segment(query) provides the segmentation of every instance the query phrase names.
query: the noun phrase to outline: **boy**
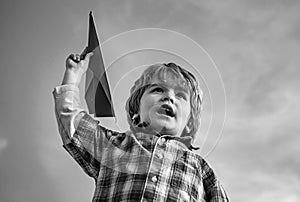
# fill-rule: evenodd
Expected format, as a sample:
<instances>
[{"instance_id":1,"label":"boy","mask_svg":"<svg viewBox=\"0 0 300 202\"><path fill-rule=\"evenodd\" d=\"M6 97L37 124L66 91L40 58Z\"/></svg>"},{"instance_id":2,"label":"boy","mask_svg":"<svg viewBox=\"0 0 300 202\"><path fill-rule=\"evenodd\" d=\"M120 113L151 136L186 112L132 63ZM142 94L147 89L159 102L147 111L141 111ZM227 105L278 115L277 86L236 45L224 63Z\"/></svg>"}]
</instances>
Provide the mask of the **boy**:
<instances>
[{"instance_id":1,"label":"boy","mask_svg":"<svg viewBox=\"0 0 300 202\"><path fill-rule=\"evenodd\" d=\"M200 123L200 114L202 102L202 94L195 78L192 74L173 63L152 65L146 69L130 90L130 96L126 104L127 119L131 129L124 133L112 131L103 127L84 110L80 103L78 84L87 68L89 60L92 54L87 54L85 58L81 60L79 55L72 55L67 58L66 68L62 85L55 88L53 92L55 103L55 111L62 140L64 147L79 164L88 175L95 179L95 189L93 201L228 201L226 194L210 166L198 155L191 151L196 148L191 145Z\"/></svg>"}]
</instances>

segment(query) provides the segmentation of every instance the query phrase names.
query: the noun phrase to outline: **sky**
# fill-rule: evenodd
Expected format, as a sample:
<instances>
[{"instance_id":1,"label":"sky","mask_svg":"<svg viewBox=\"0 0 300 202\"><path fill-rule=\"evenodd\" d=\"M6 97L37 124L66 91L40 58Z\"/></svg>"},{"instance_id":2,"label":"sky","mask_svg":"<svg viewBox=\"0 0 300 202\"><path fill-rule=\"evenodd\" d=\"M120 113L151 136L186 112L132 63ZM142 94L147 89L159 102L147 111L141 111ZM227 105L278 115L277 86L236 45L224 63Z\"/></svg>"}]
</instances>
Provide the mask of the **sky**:
<instances>
[{"instance_id":1,"label":"sky","mask_svg":"<svg viewBox=\"0 0 300 202\"><path fill-rule=\"evenodd\" d=\"M78 201L91 201L94 189L94 181L88 177L62 147L55 119L52 90L62 82L65 59L71 53L79 53L86 47L88 14L92 10L97 25L100 41L105 42L115 35L135 29L150 28L158 28L170 30L183 34L201 45L213 60L218 70L225 88L225 95L219 99L213 96L206 98L209 103L203 113L204 121L214 111L215 121L221 123L223 114L217 112L226 109L225 123L220 134L214 134L213 129L209 131L207 139L200 137L195 141L205 148L201 153L213 167L232 201L259 202L273 201L292 202L300 202L300 162L299 158L300 128L299 124L300 114L300 79L299 58L300 46L300 2L296 0L285 1L273 0L233 0L219 1L189 0L185 1L173 0L156 1L152 0L96 1L62 0L61 1L31 0L23 1L3 0L0 9L0 42L1 46L0 85L0 107L1 111L0 124L0 202ZM214 95L217 84L209 84L211 78L207 78L208 84L204 89ZM116 64L128 64L138 58L139 54L128 57ZM111 72L108 77L124 83L127 79L116 79ZM119 51L125 44L117 44L114 48ZM226 106L222 108L223 97L226 97ZM148 61L155 60L156 51ZM109 57L109 53L103 50L104 57ZM168 39L161 37L162 42ZM187 55L193 55L191 50ZM177 43L184 48L184 44Z\"/></svg>"}]
</instances>

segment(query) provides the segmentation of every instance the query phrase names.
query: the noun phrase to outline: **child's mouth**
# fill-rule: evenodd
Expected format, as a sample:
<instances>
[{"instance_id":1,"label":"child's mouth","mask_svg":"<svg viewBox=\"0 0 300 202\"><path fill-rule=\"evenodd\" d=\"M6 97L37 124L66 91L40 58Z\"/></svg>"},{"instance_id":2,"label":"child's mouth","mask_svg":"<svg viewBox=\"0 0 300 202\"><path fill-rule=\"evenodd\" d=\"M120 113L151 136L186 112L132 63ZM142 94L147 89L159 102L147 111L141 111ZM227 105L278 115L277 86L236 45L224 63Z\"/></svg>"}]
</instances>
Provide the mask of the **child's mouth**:
<instances>
[{"instance_id":1,"label":"child's mouth","mask_svg":"<svg viewBox=\"0 0 300 202\"><path fill-rule=\"evenodd\" d=\"M166 104L163 104L158 110L157 112L160 114L162 114L173 118L174 116L175 118L175 113L172 107Z\"/></svg>"}]
</instances>

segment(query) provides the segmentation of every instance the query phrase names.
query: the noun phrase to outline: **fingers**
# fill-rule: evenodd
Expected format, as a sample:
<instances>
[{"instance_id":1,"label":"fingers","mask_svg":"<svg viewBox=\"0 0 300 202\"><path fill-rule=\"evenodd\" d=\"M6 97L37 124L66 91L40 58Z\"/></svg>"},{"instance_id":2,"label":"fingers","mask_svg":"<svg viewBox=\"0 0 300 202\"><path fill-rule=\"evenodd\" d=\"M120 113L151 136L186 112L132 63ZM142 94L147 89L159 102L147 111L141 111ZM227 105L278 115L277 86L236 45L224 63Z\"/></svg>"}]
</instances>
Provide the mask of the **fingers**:
<instances>
[{"instance_id":1,"label":"fingers","mask_svg":"<svg viewBox=\"0 0 300 202\"><path fill-rule=\"evenodd\" d=\"M81 54L80 57L81 60L84 60L86 55L87 55L88 51L88 47L86 47Z\"/></svg>"},{"instance_id":2,"label":"fingers","mask_svg":"<svg viewBox=\"0 0 300 202\"><path fill-rule=\"evenodd\" d=\"M79 67L84 67L82 68L86 69L89 63L89 61L90 57L94 54L92 52L88 53L87 50L87 48L86 47L84 51L83 51L81 55L77 54L70 54L68 57L66 61L66 67L74 67L78 66Z\"/></svg>"},{"instance_id":3,"label":"fingers","mask_svg":"<svg viewBox=\"0 0 300 202\"><path fill-rule=\"evenodd\" d=\"M70 55L69 55L68 59L70 59L75 62L78 63L80 62L80 55L78 54L72 54Z\"/></svg>"},{"instance_id":4,"label":"fingers","mask_svg":"<svg viewBox=\"0 0 300 202\"><path fill-rule=\"evenodd\" d=\"M85 60L81 60L80 63L82 66L85 72L88 68L88 66L90 58L93 54L92 52L87 54L86 55L84 59Z\"/></svg>"},{"instance_id":5,"label":"fingers","mask_svg":"<svg viewBox=\"0 0 300 202\"><path fill-rule=\"evenodd\" d=\"M89 61L90 57L93 56L93 52L89 52L91 53L87 53L84 60Z\"/></svg>"},{"instance_id":6,"label":"fingers","mask_svg":"<svg viewBox=\"0 0 300 202\"><path fill-rule=\"evenodd\" d=\"M77 63L80 62L80 55L78 54L77 53L74 57L74 61Z\"/></svg>"}]
</instances>

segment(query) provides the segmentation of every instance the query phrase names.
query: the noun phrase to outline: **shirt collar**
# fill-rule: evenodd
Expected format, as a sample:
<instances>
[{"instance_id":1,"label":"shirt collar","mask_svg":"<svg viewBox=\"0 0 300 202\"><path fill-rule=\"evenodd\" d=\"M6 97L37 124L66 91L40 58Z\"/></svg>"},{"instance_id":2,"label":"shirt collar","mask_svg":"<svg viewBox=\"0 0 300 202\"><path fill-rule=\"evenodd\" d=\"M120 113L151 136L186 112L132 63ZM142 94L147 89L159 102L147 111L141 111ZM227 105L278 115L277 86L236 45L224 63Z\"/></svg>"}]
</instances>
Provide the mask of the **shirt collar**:
<instances>
[{"instance_id":1,"label":"shirt collar","mask_svg":"<svg viewBox=\"0 0 300 202\"><path fill-rule=\"evenodd\" d=\"M141 131L137 132L137 130L134 134L135 136L138 140L143 139L163 138L171 140L175 140L185 145L188 149L193 150L197 150L201 148L199 147L194 147L192 144L193 138L190 136L179 137L175 136L167 135L156 134L150 133L146 133Z\"/></svg>"},{"instance_id":2,"label":"shirt collar","mask_svg":"<svg viewBox=\"0 0 300 202\"><path fill-rule=\"evenodd\" d=\"M163 137L176 140L177 141L185 145L188 149L193 150L197 150L201 148L199 147L194 147L192 144L193 138L190 136L179 137L173 136L171 136L167 135L169 136L164 137L166 136L161 136Z\"/></svg>"}]
</instances>

